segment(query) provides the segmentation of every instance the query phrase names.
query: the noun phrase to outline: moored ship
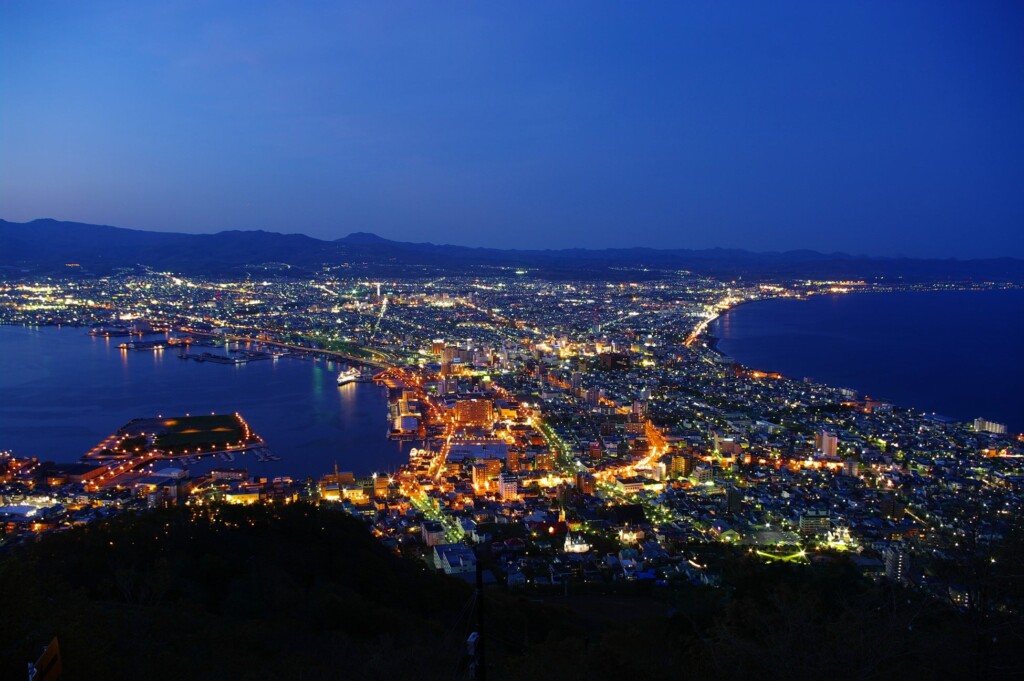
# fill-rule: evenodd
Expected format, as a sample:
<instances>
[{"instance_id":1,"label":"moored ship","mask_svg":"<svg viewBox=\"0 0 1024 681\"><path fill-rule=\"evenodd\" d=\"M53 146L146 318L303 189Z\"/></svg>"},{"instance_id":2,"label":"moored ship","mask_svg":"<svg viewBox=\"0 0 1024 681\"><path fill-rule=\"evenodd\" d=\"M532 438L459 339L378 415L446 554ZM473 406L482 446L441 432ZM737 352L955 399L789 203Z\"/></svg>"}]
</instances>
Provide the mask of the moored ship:
<instances>
[{"instance_id":1,"label":"moored ship","mask_svg":"<svg viewBox=\"0 0 1024 681\"><path fill-rule=\"evenodd\" d=\"M349 368L340 372L337 378L338 385L344 385L351 382L359 380L361 376L359 370L353 368Z\"/></svg>"}]
</instances>

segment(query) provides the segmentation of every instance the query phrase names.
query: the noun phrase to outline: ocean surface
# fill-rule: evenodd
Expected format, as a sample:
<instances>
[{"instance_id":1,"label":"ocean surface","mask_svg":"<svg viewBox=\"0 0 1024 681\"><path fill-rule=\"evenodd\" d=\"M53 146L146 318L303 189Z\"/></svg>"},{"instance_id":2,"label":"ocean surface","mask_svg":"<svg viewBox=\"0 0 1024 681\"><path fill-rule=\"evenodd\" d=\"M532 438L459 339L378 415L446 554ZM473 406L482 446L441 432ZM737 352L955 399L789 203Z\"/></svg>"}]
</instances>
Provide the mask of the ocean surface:
<instances>
[{"instance_id":1,"label":"ocean surface","mask_svg":"<svg viewBox=\"0 0 1024 681\"><path fill-rule=\"evenodd\" d=\"M90 337L83 328L0 326L0 450L61 462L71 462L135 417L238 412L281 461L261 463L251 456L238 456L232 464L218 459L203 460L212 465L248 468L251 474L267 476L318 477L332 470L336 461L340 470L362 474L393 471L408 460L409 445L388 440L387 389L372 383L336 384L337 363L284 358L229 365L180 359L176 350L150 351L122 351L116 345L127 340ZM192 351L225 352L203 346Z\"/></svg>"},{"instance_id":2,"label":"ocean surface","mask_svg":"<svg viewBox=\"0 0 1024 681\"><path fill-rule=\"evenodd\" d=\"M752 302L732 309L711 325L710 332L720 339L719 350L750 367L813 380L956 419L971 420L979 416L1008 425L1011 432L1024 432L1024 290L954 291L910 293L870 293L810 297L806 300L781 299Z\"/></svg>"}]
</instances>

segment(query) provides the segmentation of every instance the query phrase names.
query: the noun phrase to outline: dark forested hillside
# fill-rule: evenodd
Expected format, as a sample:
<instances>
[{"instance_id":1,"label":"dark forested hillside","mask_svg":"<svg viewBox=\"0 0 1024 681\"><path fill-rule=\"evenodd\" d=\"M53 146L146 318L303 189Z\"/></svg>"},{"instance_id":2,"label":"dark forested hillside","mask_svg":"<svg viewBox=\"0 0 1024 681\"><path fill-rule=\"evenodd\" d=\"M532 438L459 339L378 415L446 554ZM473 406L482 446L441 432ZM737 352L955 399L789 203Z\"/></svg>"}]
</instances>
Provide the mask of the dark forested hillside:
<instances>
[{"instance_id":1,"label":"dark forested hillside","mask_svg":"<svg viewBox=\"0 0 1024 681\"><path fill-rule=\"evenodd\" d=\"M23 679L26 664L53 635L60 637L66 679L465 679L464 641L475 620L471 587L459 581L427 572L420 562L399 558L377 543L361 523L337 511L297 503L287 506L175 508L132 514L42 538L38 543L9 549L0 560L0 679ZM711 589L685 585L604 593L514 596L498 586L488 592L488 679L847 679L1018 678L1019 621L1007 618L979 621L935 602L861 579L843 560L829 566L770 566L736 556L727 563L725 588Z\"/></svg>"}]
</instances>

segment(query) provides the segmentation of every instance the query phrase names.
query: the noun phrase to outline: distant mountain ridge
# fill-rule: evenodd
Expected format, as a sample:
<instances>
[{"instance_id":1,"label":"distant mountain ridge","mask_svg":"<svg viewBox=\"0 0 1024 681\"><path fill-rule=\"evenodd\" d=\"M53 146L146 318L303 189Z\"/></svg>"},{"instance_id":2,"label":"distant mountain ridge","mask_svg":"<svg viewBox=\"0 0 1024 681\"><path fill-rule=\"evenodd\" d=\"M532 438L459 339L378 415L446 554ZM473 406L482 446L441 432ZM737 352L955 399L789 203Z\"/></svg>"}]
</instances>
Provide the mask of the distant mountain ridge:
<instances>
[{"instance_id":1,"label":"distant mountain ridge","mask_svg":"<svg viewBox=\"0 0 1024 681\"><path fill-rule=\"evenodd\" d=\"M479 274L499 268L527 268L533 273L561 278L623 276L622 269L685 270L725 277L768 278L807 277L839 279L897 277L909 280L973 280L1024 282L1024 260L1011 258L965 260L866 257L839 253L824 254L813 251L762 252L717 248L700 250L643 248L516 250L392 241L368 232L356 232L329 242L301 234L284 234L259 230L195 234L147 231L38 218L25 224L0 220L0 271L68 272L67 263L76 263L89 273L104 274L120 268L143 266L186 274L227 275L266 264L291 268L299 275L331 265L347 264L358 270L396 276L417 276L429 270Z\"/></svg>"}]
</instances>

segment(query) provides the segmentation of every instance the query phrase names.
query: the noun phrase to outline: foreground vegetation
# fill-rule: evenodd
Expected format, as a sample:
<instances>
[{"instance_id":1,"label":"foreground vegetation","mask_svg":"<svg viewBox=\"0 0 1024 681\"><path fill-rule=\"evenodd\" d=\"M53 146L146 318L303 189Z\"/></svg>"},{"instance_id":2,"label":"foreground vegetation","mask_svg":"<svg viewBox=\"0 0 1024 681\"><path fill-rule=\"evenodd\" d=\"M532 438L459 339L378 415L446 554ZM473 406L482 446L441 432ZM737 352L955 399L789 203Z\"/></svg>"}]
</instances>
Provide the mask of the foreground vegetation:
<instances>
[{"instance_id":1,"label":"foreground vegetation","mask_svg":"<svg viewBox=\"0 0 1024 681\"><path fill-rule=\"evenodd\" d=\"M472 591L466 583L427 572L421 564L392 555L356 520L333 510L297 504L288 506L174 508L118 516L107 521L45 537L33 545L12 549L0 561L0 678L23 678L25 665L54 634L60 638L66 679L464 679L464 641L475 620ZM605 678L698 679L837 679L1014 678L1021 668L1014 654L1023 633L1016 618L992 614L983 622L928 599L863 580L844 562L818 567L763 564L737 556L725 573L727 587L716 590L687 586L549 599L509 595L498 588L487 594L489 678L496 679L601 679Z\"/></svg>"}]
</instances>

